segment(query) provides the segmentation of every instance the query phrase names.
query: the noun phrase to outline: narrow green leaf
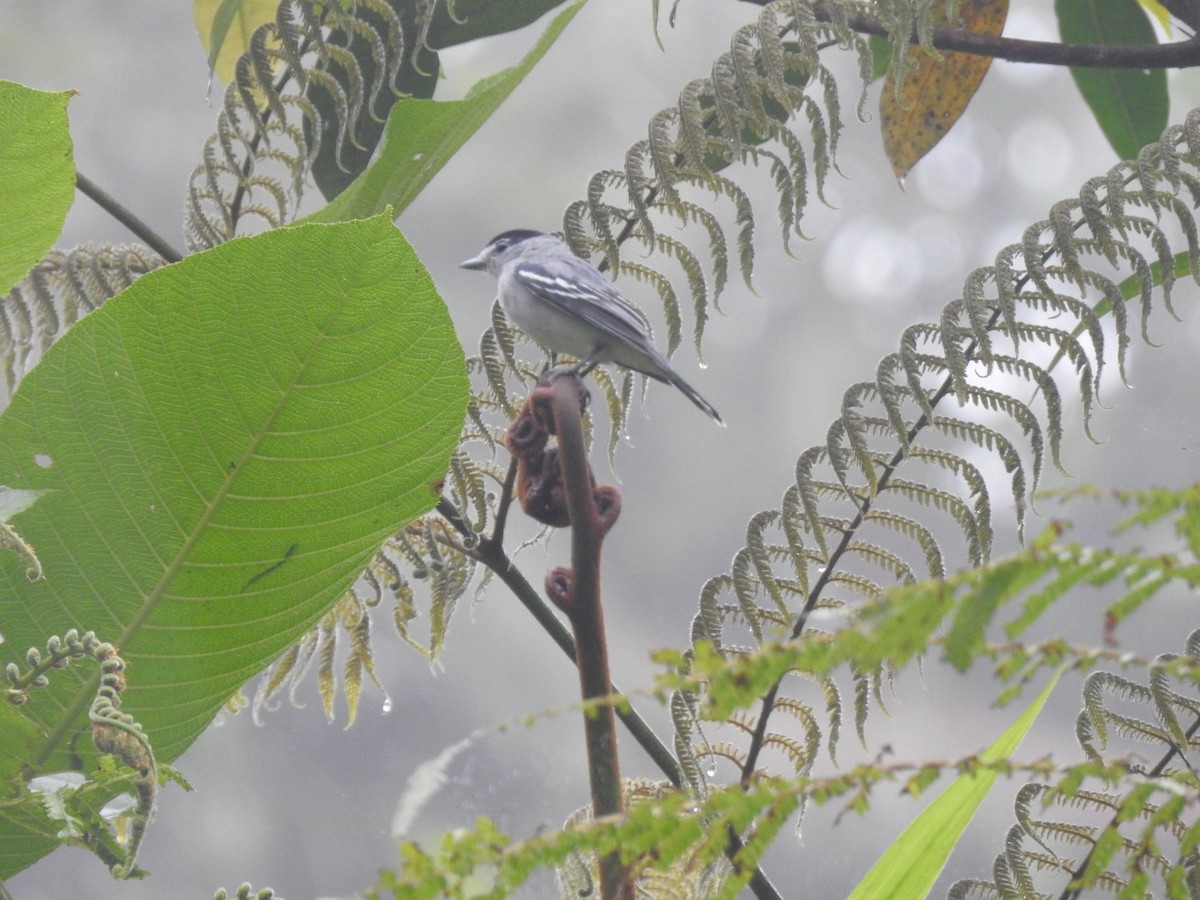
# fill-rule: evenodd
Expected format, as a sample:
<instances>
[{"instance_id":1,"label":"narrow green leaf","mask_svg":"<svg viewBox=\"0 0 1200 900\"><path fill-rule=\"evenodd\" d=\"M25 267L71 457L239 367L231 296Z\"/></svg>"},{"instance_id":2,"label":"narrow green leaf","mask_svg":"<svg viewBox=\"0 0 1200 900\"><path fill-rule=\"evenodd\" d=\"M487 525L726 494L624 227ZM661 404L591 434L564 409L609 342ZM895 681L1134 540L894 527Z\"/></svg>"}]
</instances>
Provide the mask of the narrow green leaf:
<instances>
[{"instance_id":1,"label":"narrow green leaf","mask_svg":"<svg viewBox=\"0 0 1200 900\"><path fill-rule=\"evenodd\" d=\"M1134 159L1142 146L1159 139L1168 122L1168 97L1165 71L1161 68L1148 71L1132 70L1071 68L1072 76L1111 146L1122 159ZM1064 43L1153 44L1156 38L1151 22L1138 0L1056 0L1055 7Z\"/></svg>"},{"instance_id":2,"label":"narrow green leaf","mask_svg":"<svg viewBox=\"0 0 1200 900\"><path fill-rule=\"evenodd\" d=\"M927 896L950 855L997 777L995 770L982 770L961 775L940 794L902 833L884 853L850 895L850 900L874 900L878 898L918 898ZM980 757L982 762L995 763L1010 758L1032 726L1061 675L1060 671L1026 710Z\"/></svg>"},{"instance_id":3,"label":"narrow green leaf","mask_svg":"<svg viewBox=\"0 0 1200 900\"><path fill-rule=\"evenodd\" d=\"M395 104L390 111L383 136L368 167L328 205L305 220L311 222L345 221L382 213L390 207L392 216L398 216L467 140L475 133L541 59L587 0L581 0L559 13L548 26L540 39L519 64L489 78L462 101L439 101L411 98Z\"/></svg>"},{"instance_id":4,"label":"narrow green leaf","mask_svg":"<svg viewBox=\"0 0 1200 900\"><path fill-rule=\"evenodd\" d=\"M873 63L872 72L872 82L883 78L887 73L890 67L892 52L892 43L885 37L871 34L868 38L868 45L871 51Z\"/></svg>"},{"instance_id":5,"label":"narrow green leaf","mask_svg":"<svg viewBox=\"0 0 1200 900\"><path fill-rule=\"evenodd\" d=\"M43 257L57 239L74 195L75 173L66 112L67 104L74 91L51 93L34 90L12 82L0 81L0 294L5 293Z\"/></svg>"},{"instance_id":6,"label":"narrow green leaf","mask_svg":"<svg viewBox=\"0 0 1200 900\"><path fill-rule=\"evenodd\" d=\"M465 416L468 388L463 353L445 307L412 249L387 219L295 227L230 242L149 274L74 326L22 383L0 421L0 465L10 486L53 490L13 520L39 554L46 578L31 584L19 559L0 554L0 664L23 659L24 650L75 626L119 647L129 666L122 708L143 725L161 763L173 760L205 729L223 702L336 603L384 539L433 506ZM75 665L56 673L22 708L44 735L31 765L36 772L95 766L83 716L94 693L94 667ZM0 879L54 846L21 829L0 810Z\"/></svg>"}]
</instances>

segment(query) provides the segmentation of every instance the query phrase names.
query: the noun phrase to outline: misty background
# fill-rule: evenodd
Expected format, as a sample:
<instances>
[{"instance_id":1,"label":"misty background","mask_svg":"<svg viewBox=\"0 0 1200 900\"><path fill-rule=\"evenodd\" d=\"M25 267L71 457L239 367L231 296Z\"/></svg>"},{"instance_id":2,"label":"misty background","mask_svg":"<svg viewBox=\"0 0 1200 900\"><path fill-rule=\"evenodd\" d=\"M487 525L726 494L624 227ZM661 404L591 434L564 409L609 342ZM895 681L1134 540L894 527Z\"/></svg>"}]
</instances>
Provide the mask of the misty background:
<instances>
[{"instance_id":1,"label":"misty background","mask_svg":"<svg viewBox=\"0 0 1200 900\"><path fill-rule=\"evenodd\" d=\"M813 201L790 259L781 251L768 172L747 174L758 215L755 296L734 276L705 333L703 370L690 347L690 319L674 365L721 412L730 427L717 429L678 393L652 384L644 412L635 407L613 477L600 440L592 456L598 479L619 480L624 512L603 547L605 607L614 680L626 691L649 684L658 667L648 659L654 648L686 646L700 586L727 568L752 514L778 504L803 450L822 441L848 386L870 378L907 325L936 318L970 272L1116 160L1065 70L996 62L965 117L900 188L882 152L877 118L857 121L855 63L838 65L846 126L825 206ZM453 760L447 784L414 821L408 836L429 847L445 832L486 814L514 838L556 827L588 798L580 716L569 711L501 732L495 728L522 714L567 708L578 697L575 671L512 596L495 583L474 603L470 592L455 613L444 655L435 666L394 637L382 605L374 633L378 672L393 702L367 685L354 728L344 732L345 706L326 724L313 678L299 694L304 709L283 704L257 728L247 712L219 719L175 764L196 790L165 786L138 863L152 874L143 882L115 882L85 850L61 848L8 883L15 900L200 898L247 881L290 899L349 896L373 884L377 869L398 865L390 824L407 780L418 766L480 729L488 730ZM623 165L625 151L689 80L705 76L738 25L754 20L759 8L730 0L686 0L655 43L649 2L590 2L505 105L462 150L397 222L441 289L468 353L476 352L495 288L491 279L456 267L500 231L520 227L556 230L566 205L583 196L593 171ZM47 90L76 89L69 111L77 167L180 248L186 182L214 125L223 86L211 86L189 6L143 0L2 0L0 77ZM1200 472L1200 416L1188 375L1200 343L1193 286L1179 285L1174 302L1184 324L1170 324L1160 306L1150 329L1158 349L1135 341L1128 360L1129 389L1110 372L1092 428L1102 445L1089 442L1069 401L1063 457L1070 478L1047 466L1042 486L1182 487ZM922 678L907 670L895 685L898 721L873 711L865 732L872 748L889 743L895 759L956 758L983 749L1016 717L1019 706L986 713L977 698L998 692L981 667L963 677L930 660ZM782 832L763 866L788 897L843 897L925 802L883 787L866 818L810 807L798 838ZM945 873L940 890L959 877L987 877L1010 823L1017 782L1000 781ZM462 96L475 81L517 61L540 35L545 19L519 33L445 52L442 100ZM1176 652L1197 621L1192 598L1179 594L1132 618L1117 635L1132 653ZM1078 759L1073 733L1080 678L1065 676L1019 756ZM1067 628L1076 643L1100 644L1104 592L1082 592L1040 625L1039 635ZM134 240L117 223L79 194L58 245ZM1056 514L1088 519L1071 537L1101 542L1118 513L1046 504L1026 524L1033 536ZM1006 35L1056 40L1048 3L1013 1ZM561 534L516 558L532 583L567 559L568 543ZM996 557L1016 548L1010 500L996 490ZM1173 75L1172 123L1200 100L1194 75ZM630 738L622 736L622 770L626 777L659 775ZM624 290L663 327L652 290L625 280ZM643 699L637 706L670 743L670 719L659 705ZM868 757L847 727L838 760L843 767ZM556 896L550 875L530 882L522 897ZM1175 546L1168 531L1135 534L1140 544Z\"/></svg>"}]
</instances>

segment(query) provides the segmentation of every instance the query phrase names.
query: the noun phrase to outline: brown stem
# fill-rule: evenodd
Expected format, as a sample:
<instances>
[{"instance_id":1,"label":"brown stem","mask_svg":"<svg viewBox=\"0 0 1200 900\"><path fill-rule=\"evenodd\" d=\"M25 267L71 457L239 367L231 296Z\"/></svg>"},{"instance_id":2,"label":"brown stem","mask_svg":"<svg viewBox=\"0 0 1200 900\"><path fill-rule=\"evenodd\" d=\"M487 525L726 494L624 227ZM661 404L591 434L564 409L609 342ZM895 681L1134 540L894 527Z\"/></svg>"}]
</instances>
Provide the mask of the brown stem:
<instances>
[{"instance_id":1,"label":"brown stem","mask_svg":"<svg viewBox=\"0 0 1200 900\"><path fill-rule=\"evenodd\" d=\"M572 543L572 566L569 607L583 701L610 696L611 690L600 590L599 560L602 537L601 522L593 496L593 483L583 433L579 383L574 375L557 377L552 384L552 406L564 488L571 521ZM614 711L608 704L586 711L584 722L594 818L618 814L623 808ZM633 898L633 887L627 878L618 853L611 853L600 859L602 900Z\"/></svg>"},{"instance_id":2,"label":"brown stem","mask_svg":"<svg viewBox=\"0 0 1200 900\"><path fill-rule=\"evenodd\" d=\"M571 662L575 663L575 645L570 633L505 552L494 533L489 537L481 538L473 554L479 561L494 573L529 611ZM671 783L678 787L682 784L682 777L674 756L649 725L630 704L624 704L615 711L624 726ZM450 501L442 497L436 509L463 536L475 534L470 526ZM513 478L506 481L506 491L511 495ZM613 684L612 693L621 694L620 689Z\"/></svg>"}]
</instances>

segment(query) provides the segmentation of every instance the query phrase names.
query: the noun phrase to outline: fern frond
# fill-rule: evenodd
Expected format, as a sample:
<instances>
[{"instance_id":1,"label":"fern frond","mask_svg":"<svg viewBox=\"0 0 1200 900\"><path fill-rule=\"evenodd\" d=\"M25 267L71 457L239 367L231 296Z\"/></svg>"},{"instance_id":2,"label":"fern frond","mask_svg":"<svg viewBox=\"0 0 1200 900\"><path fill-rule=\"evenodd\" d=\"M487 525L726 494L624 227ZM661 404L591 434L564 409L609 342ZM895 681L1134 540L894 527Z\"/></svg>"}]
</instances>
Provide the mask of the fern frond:
<instances>
[{"instance_id":1,"label":"fern frond","mask_svg":"<svg viewBox=\"0 0 1200 900\"><path fill-rule=\"evenodd\" d=\"M1083 774L1065 777L1054 783L1035 782L1023 786L1015 800L1016 827L1011 830L1003 857L998 858L992 887L998 897L1023 896L1019 891L1032 890L1031 867L1058 874L1064 888L1094 887L1146 895L1153 879L1173 886L1168 895L1179 896L1191 874L1182 860L1194 858L1198 828L1180 817L1186 809L1194 810L1200 798L1193 768L1176 774L1169 761L1186 756L1199 742L1192 736L1200 727L1200 703L1191 697L1191 678L1187 694L1174 690L1171 667L1181 662L1188 667L1200 664L1200 658L1191 655L1198 632L1193 632L1186 641L1187 655L1164 654L1149 664L1149 684L1101 670L1090 673L1083 687L1083 707L1078 720L1078 739L1086 756L1101 767L1094 776L1103 779L1101 791L1082 786ZM1114 738L1158 745L1163 755L1152 768L1120 761L1106 770L1102 754ZM1112 698L1154 710L1157 723L1112 709ZM1092 815L1093 822L1045 816L1051 808ZM1085 852L1079 861L1055 852L1060 845ZM1175 859L1163 847L1178 846L1179 854ZM1185 729L1178 715L1185 712L1190 723ZM1107 820L1098 824L1093 820L1097 813ZM1026 848L1027 840L1037 844L1037 850Z\"/></svg>"},{"instance_id":2,"label":"fern frond","mask_svg":"<svg viewBox=\"0 0 1200 900\"><path fill-rule=\"evenodd\" d=\"M223 96L215 130L205 143L202 162L189 179L184 232L191 250L208 248L243 231L248 217L257 216L269 227L277 227L293 218L307 180L323 152L329 155L332 168L349 173L348 153L356 150L364 162L377 136L392 104L437 73L419 74L418 56L430 53L418 36L427 33L434 6L419 5L416 12L399 13L384 0L361 0L347 5L318 3L313 0L283 0L273 21L256 28Z\"/></svg>"},{"instance_id":3,"label":"fern frond","mask_svg":"<svg viewBox=\"0 0 1200 900\"><path fill-rule=\"evenodd\" d=\"M51 250L0 302L0 370L3 374L3 396L10 395L22 378L69 326L127 287L140 276L163 264L163 259L139 245L95 245L86 244L67 250Z\"/></svg>"}]
</instances>

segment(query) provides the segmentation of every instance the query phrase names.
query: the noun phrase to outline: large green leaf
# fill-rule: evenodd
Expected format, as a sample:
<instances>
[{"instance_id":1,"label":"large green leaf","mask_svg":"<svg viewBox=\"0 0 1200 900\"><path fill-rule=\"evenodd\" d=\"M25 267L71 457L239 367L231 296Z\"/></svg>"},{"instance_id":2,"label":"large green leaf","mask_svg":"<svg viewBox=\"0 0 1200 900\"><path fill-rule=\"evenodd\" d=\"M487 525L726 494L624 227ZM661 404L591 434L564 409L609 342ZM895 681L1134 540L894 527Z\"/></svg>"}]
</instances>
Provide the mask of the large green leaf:
<instances>
[{"instance_id":1,"label":"large green leaf","mask_svg":"<svg viewBox=\"0 0 1200 900\"><path fill-rule=\"evenodd\" d=\"M31 583L15 555L0 555L0 663L23 660L25 649L74 627L114 643L129 663L123 709L144 725L159 761L172 761L199 735L225 700L333 605L386 536L432 507L465 416L467 385L464 358L445 307L410 246L388 221L378 218L344 225L307 225L231 242L147 275L72 328L23 382L0 421L0 478L18 488L54 489L12 521L43 561L45 580ZM96 754L83 727L95 688L92 667L78 663L51 676L20 710L44 733L33 759L33 771L90 770ZM28 836L0 805L0 878L49 850L54 842Z\"/></svg>"},{"instance_id":2,"label":"large green leaf","mask_svg":"<svg viewBox=\"0 0 1200 900\"><path fill-rule=\"evenodd\" d=\"M50 93L34 90L12 82L0 81L0 294L5 293L45 255L58 236L73 198L75 175L66 111L67 103L73 91Z\"/></svg>"},{"instance_id":3,"label":"large green leaf","mask_svg":"<svg viewBox=\"0 0 1200 900\"><path fill-rule=\"evenodd\" d=\"M1110 144L1121 159L1134 159L1142 146L1159 139L1168 122L1169 109L1166 76L1164 69L1138 70L1071 68L1072 75ZM1065 43L1152 44L1156 42L1154 30L1145 11L1136 0L1056 0L1055 6L1062 38Z\"/></svg>"},{"instance_id":4,"label":"large green leaf","mask_svg":"<svg viewBox=\"0 0 1200 900\"><path fill-rule=\"evenodd\" d=\"M586 0L582 0L557 15L534 46L519 64L501 72L476 87L467 99L460 101L439 101L412 98L392 106L381 142L366 169L329 204L305 221L344 221L382 213L390 206L393 216L398 216L467 140L492 114L546 53Z\"/></svg>"},{"instance_id":5,"label":"large green leaf","mask_svg":"<svg viewBox=\"0 0 1200 900\"><path fill-rule=\"evenodd\" d=\"M997 769L985 769L961 775L942 792L902 833L884 853L851 894L849 900L872 900L876 898L920 898L928 895L949 857L998 775ZM1042 692L1025 711L979 758L985 764L996 763L1011 758L1034 723L1057 682L1060 672L1053 677Z\"/></svg>"}]
</instances>

